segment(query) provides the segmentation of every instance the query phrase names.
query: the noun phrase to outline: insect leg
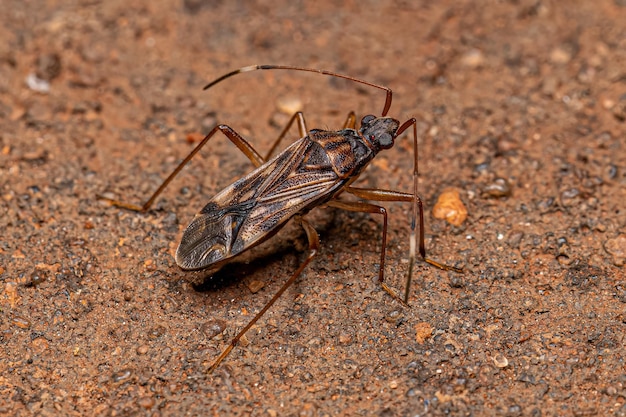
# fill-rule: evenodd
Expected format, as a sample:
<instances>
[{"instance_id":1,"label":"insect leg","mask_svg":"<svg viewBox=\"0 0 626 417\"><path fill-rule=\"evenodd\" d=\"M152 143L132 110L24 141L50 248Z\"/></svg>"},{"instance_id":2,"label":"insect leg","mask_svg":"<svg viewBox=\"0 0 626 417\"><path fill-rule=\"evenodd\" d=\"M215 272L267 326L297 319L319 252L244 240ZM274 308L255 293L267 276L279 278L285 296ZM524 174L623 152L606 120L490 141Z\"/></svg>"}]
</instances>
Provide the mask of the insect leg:
<instances>
[{"instance_id":1,"label":"insect leg","mask_svg":"<svg viewBox=\"0 0 626 417\"><path fill-rule=\"evenodd\" d=\"M300 137L301 138L308 135L308 130L306 126L305 120L302 112L298 111L299 112L294 113L287 124L278 137L266 155L265 160L269 160L282 140L289 130L295 121L297 120Z\"/></svg>"},{"instance_id":2,"label":"insect leg","mask_svg":"<svg viewBox=\"0 0 626 417\"><path fill-rule=\"evenodd\" d=\"M383 217L382 243L380 255L379 272L378 280L384 290L401 302L403 301L384 281L384 269L386 254L387 220L387 212L384 207L364 202L357 202L336 200L332 200L325 204L329 206L355 212L369 213L376 214L381 214Z\"/></svg>"},{"instance_id":3,"label":"insect leg","mask_svg":"<svg viewBox=\"0 0 626 417\"><path fill-rule=\"evenodd\" d=\"M307 257L295 272L283 285L278 291L270 300L254 317L230 342L228 346L213 363L208 370L208 373L212 373L227 356L238 343L241 338L267 311L295 281L301 274L305 268L315 256L319 249L319 237L315 229L304 219L300 216L297 217L307 236L309 247L309 253Z\"/></svg>"},{"instance_id":4,"label":"insect leg","mask_svg":"<svg viewBox=\"0 0 626 417\"><path fill-rule=\"evenodd\" d=\"M356 125L356 116L353 110L348 114L348 116L343 126L344 129L348 128L353 129L355 129Z\"/></svg>"},{"instance_id":5,"label":"insect leg","mask_svg":"<svg viewBox=\"0 0 626 417\"><path fill-rule=\"evenodd\" d=\"M300 137L308 136L308 131L304 117L303 112L296 112L290 119L289 121L265 156L265 161L269 160L276 150L282 140L286 135L289 130L295 121L297 120ZM343 128L350 128L354 129L356 125L356 116L354 112L350 112L344 124Z\"/></svg>"},{"instance_id":6,"label":"insect leg","mask_svg":"<svg viewBox=\"0 0 626 417\"><path fill-rule=\"evenodd\" d=\"M218 131L222 133L244 153L248 157L255 167L262 165L265 161L260 155L245 139L229 126L225 125L216 125L174 170L163 182L147 201L142 206L111 199L98 195L98 198L109 202L114 206L140 212L145 212L149 209L156 199L182 169Z\"/></svg>"},{"instance_id":7,"label":"insect leg","mask_svg":"<svg viewBox=\"0 0 626 417\"><path fill-rule=\"evenodd\" d=\"M417 201L419 217L419 251L420 255L425 262L438 268L444 270L449 270L462 273L462 269L444 264L426 257L424 227L423 203L419 195L415 196L411 194L397 191L378 189L369 189L353 187L347 187L345 191L363 199L375 201L404 202L410 202ZM412 272L412 266L415 260L415 243L414 236L415 224L413 223L411 227L412 233L412 239L410 253L410 262L404 301L406 304L408 301L408 295Z\"/></svg>"},{"instance_id":8,"label":"insect leg","mask_svg":"<svg viewBox=\"0 0 626 417\"><path fill-rule=\"evenodd\" d=\"M379 189L373 189L354 187L350 186L345 188L345 191L358 197L364 199L375 201L409 202L412 202L414 198L412 194L398 191Z\"/></svg>"}]
</instances>

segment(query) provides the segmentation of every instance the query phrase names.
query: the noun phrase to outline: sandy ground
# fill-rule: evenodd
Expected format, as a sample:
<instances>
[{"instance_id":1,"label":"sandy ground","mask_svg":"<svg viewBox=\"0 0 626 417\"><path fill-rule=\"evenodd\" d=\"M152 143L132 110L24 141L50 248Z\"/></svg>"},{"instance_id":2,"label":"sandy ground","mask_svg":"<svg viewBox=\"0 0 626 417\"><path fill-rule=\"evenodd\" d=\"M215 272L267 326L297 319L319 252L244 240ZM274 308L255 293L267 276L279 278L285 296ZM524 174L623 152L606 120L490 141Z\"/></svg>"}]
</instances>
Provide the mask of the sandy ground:
<instances>
[{"instance_id":1,"label":"sandy ground","mask_svg":"<svg viewBox=\"0 0 626 417\"><path fill-rule=\"evenodd\" d=\"M276 416L377 415L381 416L466 415L550 416L626 415L626 289L623 266L626 258L626 2L622 0L574 1L410 1L336 2L118 1L2 1L0 38L0 415L243 415ZM144 215L116 208L96 198L97 193L141 204L215 123L227 123L265 153L289 118L287 112L301 104L310 128L339 129L350 109L361 115L381 112L385 95L374 89L319 75L280 71L243 74L204 92L203 84L232 69L249 64L292 64L338 71L393 88L392 117L418 119L420 155L420 192L426 205L427 248L432 258L463 268L464 274L442 271L418 261L407 308L376 285L382 225L381 217L332 209L314 210L308 217L321 234L320 254L212 376L206 370L232 337L266 302L303 260L305 242L297 227L287 228L218 278L179 270L172 257L183 229L212 195L253 168L228 140L214 139ZM405 134L393 149L381 153L359 180L362 186L411 190L412 144ZM409 204L391 203L386 278L390 286L402 291L408 264ZM443 189L456 188L470 215L458 227L432 216L432 209Z\"/></svg>"}]
</instances>

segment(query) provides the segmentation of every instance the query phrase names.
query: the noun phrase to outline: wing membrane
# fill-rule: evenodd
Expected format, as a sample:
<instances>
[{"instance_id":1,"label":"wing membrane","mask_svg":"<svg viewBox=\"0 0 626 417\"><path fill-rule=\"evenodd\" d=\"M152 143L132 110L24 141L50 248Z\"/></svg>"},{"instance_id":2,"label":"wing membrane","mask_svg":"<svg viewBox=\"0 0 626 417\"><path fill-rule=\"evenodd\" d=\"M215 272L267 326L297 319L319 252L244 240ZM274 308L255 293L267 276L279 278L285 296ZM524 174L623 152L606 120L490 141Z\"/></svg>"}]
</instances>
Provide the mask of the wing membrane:
<instances>
[{"instance_id":1,"label":"wing membrane","mask_svg":"<svg viewBox=\"0 0 626 417\"><path fill-rule=\"evenodd\" d=\"M226 260L263 241L274 233L296 214L305 212L322 202L330 199L343 185L345 181L340 179L333 170L331 164L322 147L306 137L296 142L274 158L218 193L194 218L184 233L176 254L176 261L182 269L201 269Z\"/></svg>"}]
</instances>

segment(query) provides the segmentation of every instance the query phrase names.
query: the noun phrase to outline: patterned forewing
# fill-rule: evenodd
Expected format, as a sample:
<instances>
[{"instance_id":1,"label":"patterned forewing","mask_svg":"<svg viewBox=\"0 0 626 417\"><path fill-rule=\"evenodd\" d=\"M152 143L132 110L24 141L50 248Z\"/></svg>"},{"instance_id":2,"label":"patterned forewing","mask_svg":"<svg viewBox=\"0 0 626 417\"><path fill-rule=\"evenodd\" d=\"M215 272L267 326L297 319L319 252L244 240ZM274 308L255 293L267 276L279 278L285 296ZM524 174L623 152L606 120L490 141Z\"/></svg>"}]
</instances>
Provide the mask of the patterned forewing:
<instances>
[{"instance_id":1,"label":"patterned forewing","mask_svg":"<svg viewBox=\"0 0 626 417\"><path fill-rule=\"evenodd\" d=\"M297 213L306 212L319 203L329 200L342 187L343 182L333 170L328 157L321 146L305 137L296 142L274 158L218 193L194 218L184 233L177 251L176 260L179 266L184 269L201 269L226 260L269 237Z\"/></svg>"}]
</instances>

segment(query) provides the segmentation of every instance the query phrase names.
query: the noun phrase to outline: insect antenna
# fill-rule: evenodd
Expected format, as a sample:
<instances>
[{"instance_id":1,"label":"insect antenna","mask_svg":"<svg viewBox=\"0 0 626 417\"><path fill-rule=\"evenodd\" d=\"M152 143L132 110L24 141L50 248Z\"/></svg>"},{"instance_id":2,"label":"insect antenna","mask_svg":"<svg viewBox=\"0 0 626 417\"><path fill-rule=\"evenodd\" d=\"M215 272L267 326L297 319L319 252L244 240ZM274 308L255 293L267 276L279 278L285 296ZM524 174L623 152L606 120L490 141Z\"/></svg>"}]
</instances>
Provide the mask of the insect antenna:
<instances>
[{"instance_id":1,"label":"insect antenna","mask_svg":"<svg viewBox=\"0 0 626 417\"><path fill-rule=\"evenodd\" d=\"M276 69L283 70L291 70L316 73L341 78L372 87L377 88L386 92L385 104L382 113L382 117L386 116L390 108L392 101L392 90L388 87L373 83L350 76L325 70L283 65L254 65L243 67L225 74L206 85L203 89L206 90L226 79L238 74L258 70L272 70Z\"/></svg>"}]
</instances>

